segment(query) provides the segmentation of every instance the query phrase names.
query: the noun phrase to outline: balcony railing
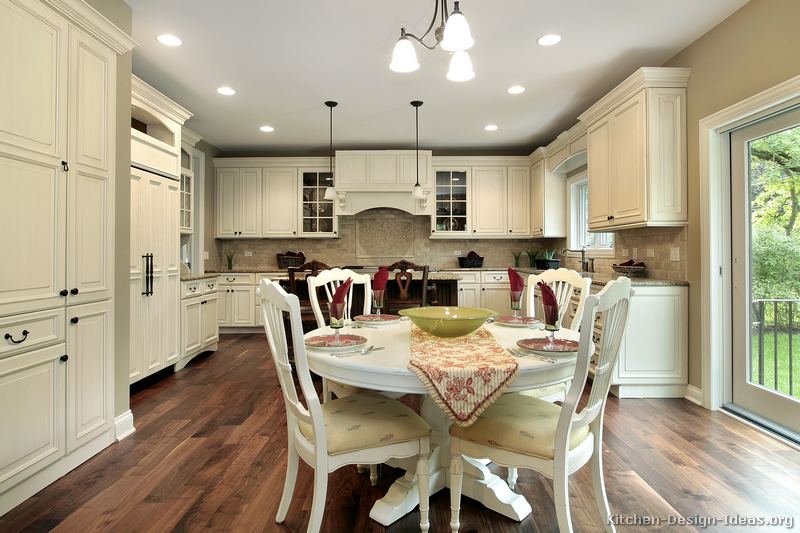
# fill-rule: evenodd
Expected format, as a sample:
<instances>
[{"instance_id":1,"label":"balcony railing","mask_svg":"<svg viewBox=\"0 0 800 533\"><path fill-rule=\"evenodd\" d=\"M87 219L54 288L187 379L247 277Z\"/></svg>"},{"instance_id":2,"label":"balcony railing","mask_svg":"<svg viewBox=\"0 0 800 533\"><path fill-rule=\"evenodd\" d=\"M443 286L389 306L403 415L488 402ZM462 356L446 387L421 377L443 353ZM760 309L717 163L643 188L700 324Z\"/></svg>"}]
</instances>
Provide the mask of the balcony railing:
<instances>
[{"instance_id":1,"label":"balcony railing","mask_svg":"<svg viewBox=\"0 0 800 533\"><path fill-rule=\"evenodd\" d=\"M785 394L800 397L800 390L794 385L795 375L795 334L800 333L796 312L800 304L800 300L786 299L757 299L752 301L752 337L753 341L752 352L751 381Z\"/></svg>"}]
</instances>

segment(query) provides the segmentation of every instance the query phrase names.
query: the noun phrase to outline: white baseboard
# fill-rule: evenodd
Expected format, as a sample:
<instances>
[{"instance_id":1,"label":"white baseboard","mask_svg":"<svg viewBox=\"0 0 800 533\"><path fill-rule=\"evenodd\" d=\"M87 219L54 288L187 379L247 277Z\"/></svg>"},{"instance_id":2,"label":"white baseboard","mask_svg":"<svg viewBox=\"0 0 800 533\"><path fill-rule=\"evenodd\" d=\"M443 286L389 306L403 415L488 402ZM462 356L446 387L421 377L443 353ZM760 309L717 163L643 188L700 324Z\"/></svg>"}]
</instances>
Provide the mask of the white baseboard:
<instances>
[{"instance_id":1,"label":"white baseboard","mask_svg":"<svg viewBox=\"0 0 800 533\"><path fill-rule=\"evenodd\" d=\"M686 385L680 384L620 384L612 386L610 392L614 395L620 398L684 398L686 394Z\"/></svg>"},{"instance_id":2,"label":"white baseboard","mask_svg":"<svg viewBox=\"0 0 800 533\"><path fill-rule=\"evenodd\" d=\"M129 436L135 432L133 413L129 410L115 418L114 423L115 440L118 442Z\"/></svg>"},{"instance_id":3,"label":"white baseboard","mask_svg":"<svg viewBox=\"0 0 800 533\"><path fill-rule=\"evenodd\" d=\"M691 402L704 408L703 397L703 391L699 388L692 385L687 385L685 398Z\"/></svg>"},{"instance_id":4,"label":"white baseboard","mask_svg":"<svg viewBox=\"0 0 800 533\"><path fill-rule=\"evenodd\" d=\"M219 334L245 334L264 333L265 331L262 326L244 327L219 327Z\"/></svg>"}]
</instances>

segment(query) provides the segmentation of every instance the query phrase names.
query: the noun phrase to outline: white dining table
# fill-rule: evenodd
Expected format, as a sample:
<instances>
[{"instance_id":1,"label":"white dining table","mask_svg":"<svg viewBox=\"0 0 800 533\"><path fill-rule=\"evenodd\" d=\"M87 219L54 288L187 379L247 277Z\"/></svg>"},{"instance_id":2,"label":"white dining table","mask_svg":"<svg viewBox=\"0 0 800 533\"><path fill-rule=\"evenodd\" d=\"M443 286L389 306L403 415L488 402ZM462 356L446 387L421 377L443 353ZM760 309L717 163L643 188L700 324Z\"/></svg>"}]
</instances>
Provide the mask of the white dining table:
<instances>
[{"instance_id":1,"label":"white dining table","mask_svg":"<svg viewBox=\"0 0 800 533\"><path fill-rule=\"evenodd\" d=\"M378 391L393 397L409 394L422 394L421 415L432 427L429 485L431 495L449 485L449 427L452 422L428 395L428 391L413 371L409 369L411 323L405 319L394 323L371 327L346 326L341 332L361 335L367 339L366 346L382 347L382 350L340 358L333 352L306 348L310 370L322 377L356 387ZM520 521L532 512L531 506L524 496L512 491L505 480L490 472L485 459L464 457L463 494L481 503L486 507L515 520ZM406 470L406 474L394 482L385 496L376 502L370 512L370 517L386 527L414 509L419 503L415 472L416 458L391 461L387 464ZM504 392L515 392L549 386L570 380L574 374L575 356L557 358L555 364L532 355L520 357L518 378L506 388ZM491 323L484 326L504 348L515 347L517 341L525 338L546 336L546 332L540 329L506 327ZM573 330L563 329L556 333L557 338L578 340L579 334ZM308 332L305 337L333 333L329 326Z\"/></svg>"}]
</instances>

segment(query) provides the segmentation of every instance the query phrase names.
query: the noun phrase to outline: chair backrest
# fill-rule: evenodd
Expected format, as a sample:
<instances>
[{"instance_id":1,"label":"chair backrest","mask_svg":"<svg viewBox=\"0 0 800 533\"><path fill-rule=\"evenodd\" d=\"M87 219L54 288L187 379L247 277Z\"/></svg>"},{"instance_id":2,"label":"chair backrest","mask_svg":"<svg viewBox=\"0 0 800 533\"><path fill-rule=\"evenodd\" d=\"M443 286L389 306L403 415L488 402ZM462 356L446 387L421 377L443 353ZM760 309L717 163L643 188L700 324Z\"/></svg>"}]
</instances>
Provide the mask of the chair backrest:
<instances>
[{"instance_id":1,"label":"chair backrest","mask_svg":"<svg viewBox=\"0 0 800 533\"><path fill-rule=\"evenodd\" d=\"M536 305L536 288L539 281L547 283L554 291L559 307L559 319L563 327L575 330L579 326L586 299L590 293L591 279L582 277L578 272L564 268L546 270L539 274L531 274L528 278L528 286L527 306L529 316L536 316L538 309ZM573 319L570 324L564 324L565 317L570 307L571 300L576 289L579 291L579 301Z\"/></svg>"},{"instance_id":2,"label":"chair backrest","mask_svg":"<svg viewBox=\"0 0 800 533\"><path fill-rule=\"evenodd\" d=\"M307 284L306 280L308 276L314 276L318 275L320 271L330 269L328 265L319 261L313 260L300 266L294 267L288 267L289 291L292 294L296 294L302 301L302 296L306 296L307 288ZM297 283L298 279L303 272L307 273L302 279L302 284Z\"/></svg>"},{"instance_id":3,"label":"chair backrest","mask_svg":"<svg viewBox=\"0 0 800 533\"><path fill-rule=\"evenodd\" d=\"M278 283L264 278L260 283L257 293L268 343L278 376L285 404L287 416L287 425L290 442L300 419L311 425L314 431L314 443L317 454L327 454L324 421L319 400L311 378L304 344L299 301L296 295L287 293ZM294 385L292 367L289 362L288 354L287 331L284 324L284 314L288 314L295 367L305 405L299 399Z\"/></svg>"},{"instance_id":4,"label":"chair backrest","mask_svg":"<svg viewBox=\"0 0 800 533\"><path fill-rule=\"evenodd\" d=\"M394 263L387 268L391 272L398 270L395 274L395 278L399 291L398 299L404 301L410 300L410 290L414 272L421 272L421 289L420 306L425 306L427 302L427 284L429 272L429 265L420 266L403 259L403 260Z\"/></svg>"},{"instance_id":5,"label":"chair backrest","mask_svg":"<svg viewBox=\"0 0 800 533\"><path fill-rule=\"evenodd\" d=\"M624 335L633 294L630 278L621 277L609 282L598 294L587 296L581 319L580 345L577 356L576 369L569 389L564 400L556 432L556 454L566 452L570 434L574 430L590 424L596 438L601 438L603 415L620 346ZM602 331L599 344L600 357L596 364L588 402L580 412L576 411L587 381L590 362L595 346L593 342L595 320L598 315L602 316Z\"/></svg>"},{"instance_id":6,"label":"chair backrest","mask_svg":"<svg viewBox=\"0 0 800 533\"><path fill-rule=\"evenodd\" d=\"M372 300L371 279L369 274L358 274L351 270L334 268L322 271L317 275L307 277L309 300L319 328L324 327L326 323L319 299L319 288L323 290L328 302L332 301L336 289L349 278L353 280L345 300L345 311L344 318L348 321L351 317L351 308L353 300L353 290L355 285L362 285L364 292L363 314L370 314Z\"/></svg>"}]
</instances>

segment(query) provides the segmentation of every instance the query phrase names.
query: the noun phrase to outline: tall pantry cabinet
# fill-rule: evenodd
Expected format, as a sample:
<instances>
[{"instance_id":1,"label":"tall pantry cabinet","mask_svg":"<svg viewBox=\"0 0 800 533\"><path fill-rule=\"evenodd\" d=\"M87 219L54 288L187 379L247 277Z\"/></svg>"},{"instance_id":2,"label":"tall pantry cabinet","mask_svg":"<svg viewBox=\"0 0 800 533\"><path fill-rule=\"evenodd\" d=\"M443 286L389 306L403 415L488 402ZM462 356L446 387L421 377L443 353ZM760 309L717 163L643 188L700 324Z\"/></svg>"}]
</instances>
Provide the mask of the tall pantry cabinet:
<instances>
[{"instance_id":1,"label":"tall pantry cabinet","mask_svg":"<svg viewBox=\"0 0 800 533\"><path fill-rule=\"evenodd\" d=\"M0 135L0 242L4 243L0 269L0 436L0 515L101 450L113 441L113 334L113 271L116 55L131 50L135 42L82 1L0 0Z\"/></svg>"}]
</instances>

